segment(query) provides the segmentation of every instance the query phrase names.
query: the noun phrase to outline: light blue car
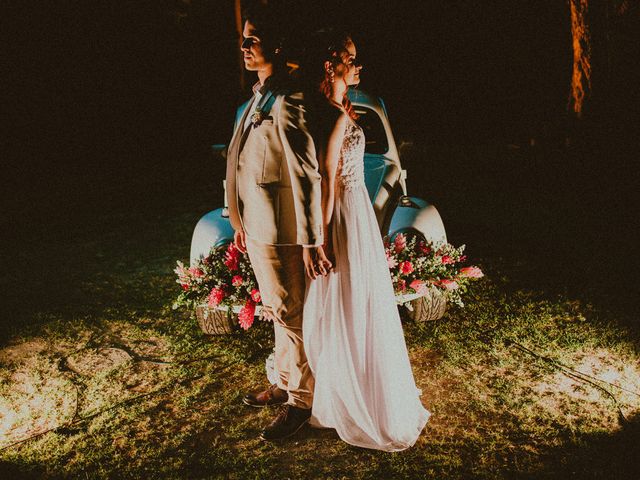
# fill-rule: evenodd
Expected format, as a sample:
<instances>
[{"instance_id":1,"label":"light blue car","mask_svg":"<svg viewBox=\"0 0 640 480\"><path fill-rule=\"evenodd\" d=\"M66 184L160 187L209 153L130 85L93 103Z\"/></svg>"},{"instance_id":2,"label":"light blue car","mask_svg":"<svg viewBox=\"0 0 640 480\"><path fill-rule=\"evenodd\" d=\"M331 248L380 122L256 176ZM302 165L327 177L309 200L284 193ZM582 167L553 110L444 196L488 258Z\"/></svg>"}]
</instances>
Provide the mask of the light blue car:
<instances>
[{"instance_id":1,"label":"light blue car","mask_svg":"<svg viewBox=\"0 0 640 480\"><path fill-rule=\"evenodd\" d=\"M366 140L365 161L365 177L366 185L378 222L382 236L392 236L401 232L417 232L435 244L446 242L446 235L444 225L436 208L423 199L409 196L406 187L406 171L402 169L398 151L390 126L385 106L381 98L375 98L362 91L351 89L348 95L359 117L358 124L363 128ZM203 216L196 225L192 239L190 258L192 264L209 254L210 248L232 242L234 232L229 220L226 205L227 192L225 188L225 206L212 211ZM248 102L238 109L236 121L241 117Z\"/></svg>"}]
</instances>

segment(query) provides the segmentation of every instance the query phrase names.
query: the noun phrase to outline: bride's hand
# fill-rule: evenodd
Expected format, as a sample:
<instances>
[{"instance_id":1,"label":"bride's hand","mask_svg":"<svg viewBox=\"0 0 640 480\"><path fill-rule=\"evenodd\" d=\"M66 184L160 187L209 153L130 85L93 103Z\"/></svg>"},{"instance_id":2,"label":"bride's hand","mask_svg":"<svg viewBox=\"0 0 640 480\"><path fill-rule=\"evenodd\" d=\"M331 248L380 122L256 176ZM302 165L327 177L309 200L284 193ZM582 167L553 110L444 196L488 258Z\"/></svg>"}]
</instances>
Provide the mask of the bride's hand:
<instances>
[{"instance_id":1,"label":"bride's hand","mask_svg":"<svg viewBox=\"0 0 640 480\"><path fill-rule=\"evenodd\" d=\"M333 268L333 263L326 251L325 252L324 247L318 247L317 254L316 263L317 267L321 274L325 276L329 274L329 273Z\"/></svg>"},{"instance_id":2,"label":"bride's hand","mask_svg":"<svg viewBox=\"0 0 640 480\"><path fill-rule=\"evenodd\" d=\"M335 257L332 242L329 240L323 244L323 252L325 256L325 258L329 263L328 269L331 270L333 269L333 265L335 265Z\"/></svg>"},{"instance_id":3,"label":"bride's hand","mask_svg":"<svg viewBox=\"0 0 640 480\"><path fill-rule=\"evenodd\" d=\"M331 263L327 258L322 247L318 246L319 247L307 247L303 248L303 259L305 271L308 277L313 280L316 279L319 274L326 276L332 267Z\"/></svg>"}]
</instances>

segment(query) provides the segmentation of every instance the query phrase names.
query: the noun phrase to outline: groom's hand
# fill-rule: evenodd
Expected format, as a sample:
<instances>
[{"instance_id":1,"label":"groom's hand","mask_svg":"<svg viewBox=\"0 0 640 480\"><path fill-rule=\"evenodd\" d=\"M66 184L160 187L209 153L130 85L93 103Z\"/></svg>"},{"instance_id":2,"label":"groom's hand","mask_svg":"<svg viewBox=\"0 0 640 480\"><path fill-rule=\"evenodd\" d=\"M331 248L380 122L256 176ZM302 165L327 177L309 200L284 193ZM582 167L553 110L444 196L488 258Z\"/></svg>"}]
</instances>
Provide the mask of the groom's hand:
<instances>
[{"instance_id":1,"label":"groom's hand","mask_svg":"<svg viewBox=\"0 0 640 480\"><path fill-rule=\"evenodd\" d=\"M242 230L235 230L234 235L234 242L236 245L239 251L243 253L246 253L246 243L245 232Z\"/></svg>"},{"instance_id":2,"label":"groom's hand","mask_svg":"<svg viewBox=\"0 0 640 480\"><path fill-rule=\"evenodd\" d=\"M314 280L317 276L317 272L315 266L315 258L314 252L317 247L303 247L303 261L306 274L310 279Z\"/></svg>"}]
</instances>

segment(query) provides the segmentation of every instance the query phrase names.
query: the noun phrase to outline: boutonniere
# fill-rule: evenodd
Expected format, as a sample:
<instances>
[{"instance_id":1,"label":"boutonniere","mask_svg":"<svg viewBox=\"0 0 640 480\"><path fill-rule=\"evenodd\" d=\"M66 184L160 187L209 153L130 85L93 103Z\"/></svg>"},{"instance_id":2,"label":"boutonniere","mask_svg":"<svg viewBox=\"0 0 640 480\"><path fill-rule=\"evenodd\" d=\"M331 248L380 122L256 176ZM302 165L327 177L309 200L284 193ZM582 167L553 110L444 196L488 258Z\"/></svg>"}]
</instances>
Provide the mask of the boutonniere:
<instances>
[{"instance_id":1,"label":"boutonniere","mask_svg":"<svg viewBox=\"0 0 640 480\"><path fill-rule=\"evenodd\" d=\"M266 115L261 109L257 108L251 117L251 122L254 128L255 128L261 124L262 122L266 117Z\"/></svg>"}]
</instances>

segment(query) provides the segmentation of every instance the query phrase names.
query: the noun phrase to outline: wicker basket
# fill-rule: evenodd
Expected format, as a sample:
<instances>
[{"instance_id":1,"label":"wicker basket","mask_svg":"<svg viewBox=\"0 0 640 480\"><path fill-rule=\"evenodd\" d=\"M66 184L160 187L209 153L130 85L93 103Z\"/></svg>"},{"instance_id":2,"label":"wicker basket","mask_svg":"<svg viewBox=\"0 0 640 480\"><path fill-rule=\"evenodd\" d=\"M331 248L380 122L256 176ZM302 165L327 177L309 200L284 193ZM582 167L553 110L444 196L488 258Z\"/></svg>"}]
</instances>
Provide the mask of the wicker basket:
<instances>
[{"instance_id":1,"label":"wicker basket","mask_svg":"<svg viewBox=\"0 0 640 480\"><path fill-rule=\"evenodd\" d=\"M205 334L214 335L228 334L234 331L236 324L234 320L234 313L230 310L221 310L204 305L196 306L196 316L200 327Z\"/></svg>"},{"instance_id":2,"label":"wicker basket","mask_svg":"<svg viewBox=\"0 0 640 480\"><path fill-rule=\"evenodd\" d=\"M428 290L427 294L410 301L410 306L407 307L408 315L412 320L420 322L435 320L442 318L446 310L447 302L444 293L439 289L437 287L431 286Z\"/></svg>"}]
</instances>

